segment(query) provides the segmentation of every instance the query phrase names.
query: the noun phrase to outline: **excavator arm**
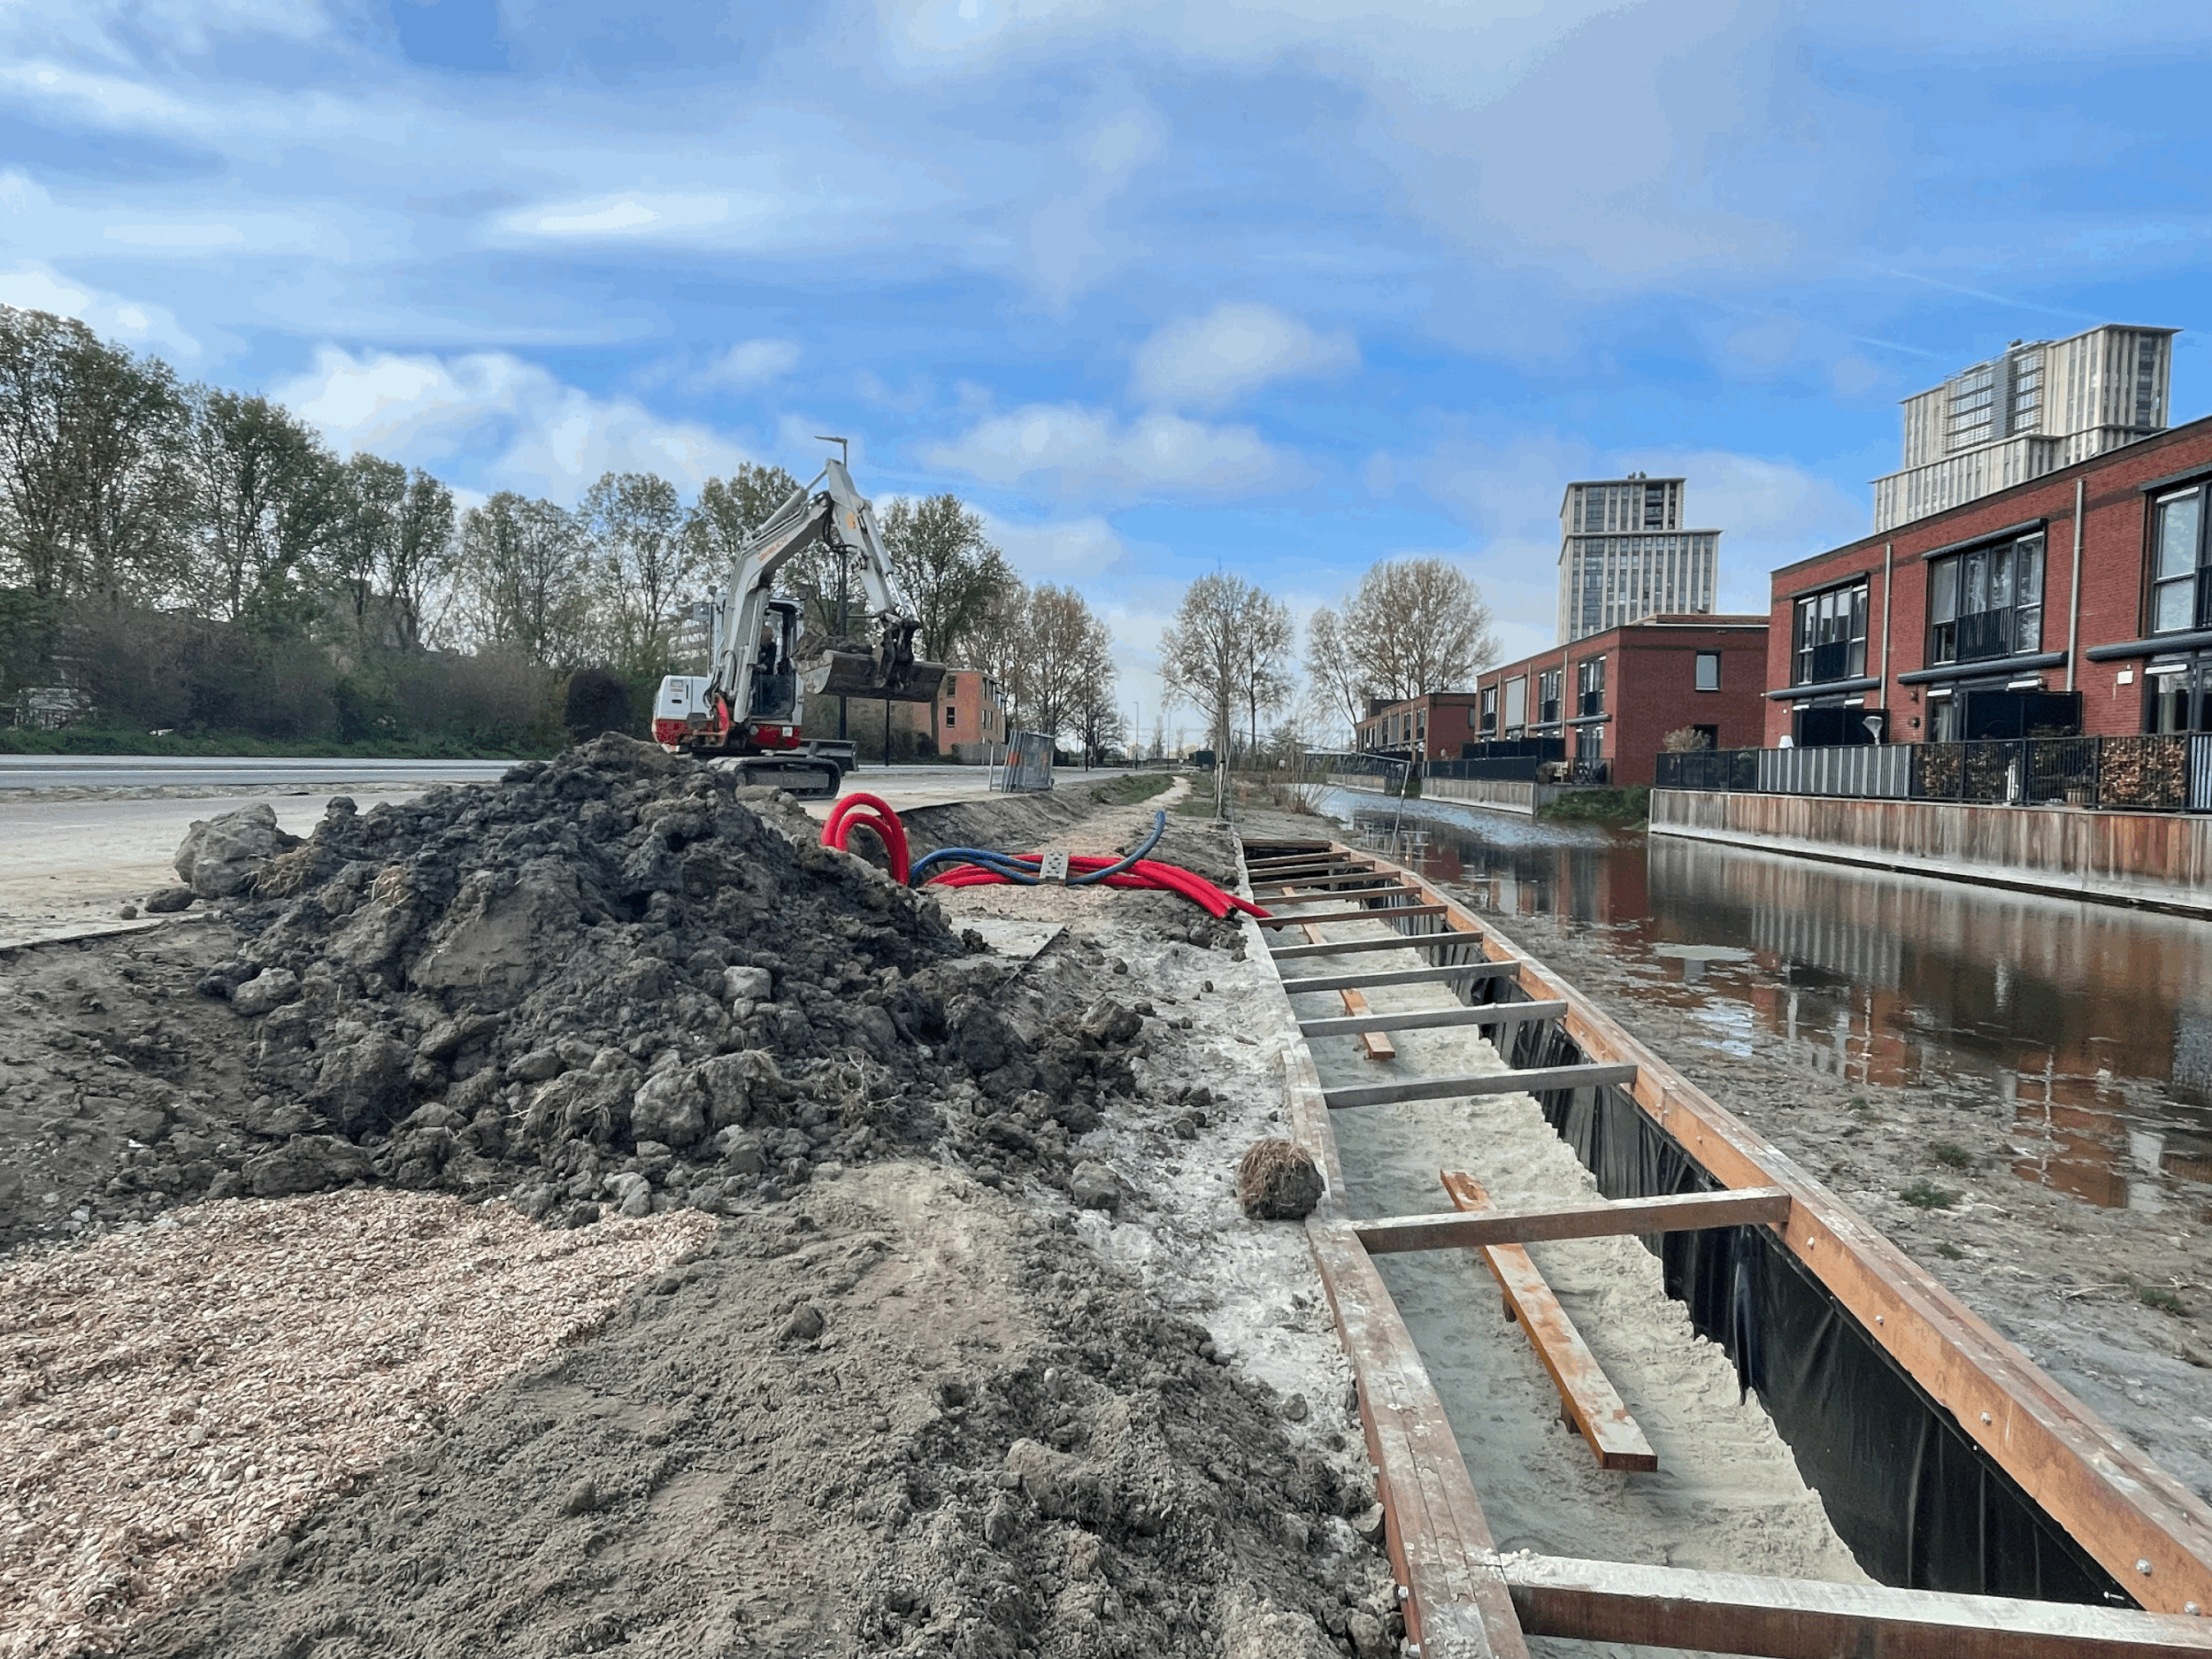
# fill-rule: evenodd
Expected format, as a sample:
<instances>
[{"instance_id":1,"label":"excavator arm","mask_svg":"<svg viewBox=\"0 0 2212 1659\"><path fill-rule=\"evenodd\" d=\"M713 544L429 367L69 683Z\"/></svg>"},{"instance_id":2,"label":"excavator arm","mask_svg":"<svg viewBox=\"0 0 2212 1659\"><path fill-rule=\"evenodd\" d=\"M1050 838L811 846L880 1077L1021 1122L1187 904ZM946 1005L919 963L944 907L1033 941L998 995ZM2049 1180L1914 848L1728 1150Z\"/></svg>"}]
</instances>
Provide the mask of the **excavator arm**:
<instances>
[{"instance_id":1,"label":"excavator arm","mask_svg":"<svg viewBox=\"0 0 2212 1659\"><path fill-rule=\"evenodd\" d=\"M712 666L710 694L726 702L733 722L748 718L763 663L762 640L775 576L792 557L818 543L841 556L855 553L863 596L878 630L871 649L852 650L841 641L801 671L802 682L810 694L914 702L933 701L945 672L942 664L916 661L912 648L918 623L902 614L891 586L891 567L869 501L858 493L842 460L830 459L813 483L793 493L747 541L731 586L712 600Z\"/></svg>"}]
</instances>

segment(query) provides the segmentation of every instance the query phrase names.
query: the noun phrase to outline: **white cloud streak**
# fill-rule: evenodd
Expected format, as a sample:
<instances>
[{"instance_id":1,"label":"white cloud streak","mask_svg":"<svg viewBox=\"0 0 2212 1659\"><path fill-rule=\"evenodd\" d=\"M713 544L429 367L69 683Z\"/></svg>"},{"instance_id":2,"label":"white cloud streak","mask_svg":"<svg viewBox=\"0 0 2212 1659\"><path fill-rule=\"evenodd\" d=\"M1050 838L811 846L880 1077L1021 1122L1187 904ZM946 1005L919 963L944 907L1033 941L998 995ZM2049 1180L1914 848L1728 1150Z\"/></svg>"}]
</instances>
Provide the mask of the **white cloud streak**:
<instances>
[{"instance_id":1,"label":"white cloud streak","mask_svg":"<svg viewBox=\"0 0 2212 1659\"><path fill-rule=\"evenodd\" d=\"M1151 412L1125 422L1104 412L1075 405L1034 404L983 419L955 441L925 450L926 462L994 485L1034 487L1064 496L1148 497L1233 497L1288 486L1302 471L1293 457L1271 446L1248 426L1210 426L1168 412Z\"/></svg>"},{"instance_id":2,"label":"white cloud streak","mask_svg":"<svg viewBox=\"0 0 2212 1659\"><path fill-rule=\"evenodd\" d=\"M663 419L630 398L600 398L560 381L544 369L504 353L478 353L448 358L383 353L356 355L325 346L308 372L272 389L272 395L316 426L342 451L364 450L442 472L460 483L486 491L510 488L571 503L606 471L650 471L666 478L687 494L752 457L730 439L699 424Z\"/></svg>"},{"instance_id":3,"label":"white cloud streak","mask_svg":"<svg viewBox=\"0 0 2212 1659\"><path fill-rule=\"evenodd\" d=\"M1133 368L1137 395L1151 402L1219 407L1279 379L1346 372L1358 366L1358 350L1348 333L1323 334L1272 307L1255 303L1224 303L1202 316L1178 320L1156 333L1139 351Z\"/></svg>"}]
</instances>

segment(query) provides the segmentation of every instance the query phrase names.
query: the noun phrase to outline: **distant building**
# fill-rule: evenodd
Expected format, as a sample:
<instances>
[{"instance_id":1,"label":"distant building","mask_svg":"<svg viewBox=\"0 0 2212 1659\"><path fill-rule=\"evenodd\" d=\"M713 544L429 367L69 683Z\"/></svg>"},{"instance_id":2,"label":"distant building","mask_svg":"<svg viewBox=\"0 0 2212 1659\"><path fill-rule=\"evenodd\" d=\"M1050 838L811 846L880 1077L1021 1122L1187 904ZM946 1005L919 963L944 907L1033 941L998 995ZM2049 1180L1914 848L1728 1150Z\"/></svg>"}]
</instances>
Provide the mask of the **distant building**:
<instances>
[{"instance_id":1,"label":"distant building","mask_svg":"<svg viewBox=\"0 0 2212 1659\"><path fill-rule=\"evenodd\" d=\"M2107 324L2061 341L2013 342L2003 355L1968 368L1937 387L1905 399L1901 470L1875 480L1874 533L1878 534L2139 440L2168 426L2172 329Z\"/></svg>"},{"instance_id":2,"label":"distant building","mask_svg":"<svg viewBox=\"0 0 2212 1659\"><path fill-rule=\"evenodd\" d=\"M1576 481L1567 486L1563 506L1557 636L1564 642L1655 615L1709 613L1715 606L1719 530L1684 529L1683 478L1652 479L1640 473L1620 480Z\"/></svg>"},{"instance_id":3,"label":"distant building","mask_svg":"<svg viewBox=\"0 0 2212 1659\"><path fill-rule=\"evenodd\" d=\"M1668 733L1686 729L1698 733L1709 749L1756 743L1765 720L1769 621L1763 615L1657 615L1596 633L1477 675L1474 728L1466 757L1479 758L1489 745L1520 745L1550 739L1561 746L1541 751L1577 764L1583 776L1594 775L1601 764L1607 780L1617 786L1652 783L1656 757Z\"/></svg>"},{"instance_id":4,"label":"distant building","mask_svg":"<svg viewBox=\"0 0 2212 1659\"><path fill-rule=\"evenodd\" d=\"M1007 717L999 685L978 670L948 670L935 703L933 733L931 703L893 703L895 727L916 733L934 735L938 754L969 764L981 764L996 757L987 751L1007 740ZM853 700L854 710L868 706L862 699Z\"/></svg>"},{"instance_id":5,"label":"distant building","mask_svg":"<svg viewBox=\"0 0 2212 1659\"><path fill-rule=\"evenodd\" d=\"M1425 760L1458 758L1464 745L1473 739L1474 693L1448 691L1398 702L1373 701L1367 716L1356 724L1357 745L1362 751L1393 754L1402 758Z\"/></svg>"}]
</instances>

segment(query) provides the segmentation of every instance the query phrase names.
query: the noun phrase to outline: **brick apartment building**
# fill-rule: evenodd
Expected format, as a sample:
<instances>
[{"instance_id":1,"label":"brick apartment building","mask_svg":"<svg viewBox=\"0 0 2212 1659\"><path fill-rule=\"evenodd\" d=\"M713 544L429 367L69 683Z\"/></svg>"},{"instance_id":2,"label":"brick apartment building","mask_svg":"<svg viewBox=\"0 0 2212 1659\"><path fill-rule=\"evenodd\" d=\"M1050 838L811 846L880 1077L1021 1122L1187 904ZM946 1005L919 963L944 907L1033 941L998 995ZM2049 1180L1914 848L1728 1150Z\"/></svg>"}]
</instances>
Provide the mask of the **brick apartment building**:
<instances>
[{"instance_id":1,"label":"brick apartment building","mask_svg":"<svg viewBox=\"0 0 2212 1659\"><path fill-rule=\"evenodd\" d=\"M941 755L968 764L982 764L995 757L989 752L991 746L1005 742L1008 728L1007 715L998 684L979 671L955 669L946 672L934 708L934 737ZM929 703L893 703L894 727L918 733L931 733L933 708Z\"/></svg>"},{"instance_id":2,"label":"brick apartment building","mask_svg":"<svg viewBox=\"0 0 2212 1659\"><path fill-rule=\"evenodd\" d=\"M1368 752L1390 753L1402 757L1426 760L1459 758L1464 745L1474 740L1473 718L1475 697L1473 693L1446 692L1396 703L1376 703L1356 728L1358 749Z\"/></svg>"},{"instance_id":3,"label":"brick apartment building","mask_svg":"<svg viewBox=\"0 0 2212 1659\"><path fill-rule=\"evenodd\" d=\"M1759 615L1660 615L1604 630L1477 675L1473 742L1549 738L1562 740L1567 759L1607 764L1609 780L1617 785L1650 784L1665 733L1686 727L1701 730L1713 749L1755 743L1763 720L1768 621Z\"/></svg>"},{"instance_id":4,"label":"brick apartment building","mask_svg":"<svg viewBox=\"0 0 2212 1659\"><path fill-rule=\"evenodd\" d=\"M1872 741L1923 741L2077 732L2101 735L2212 729L2212 418L2162 431L2048 473L1777 570L1766 647L1764 744L1821 745Z\"/></svg>"}]
</instances>

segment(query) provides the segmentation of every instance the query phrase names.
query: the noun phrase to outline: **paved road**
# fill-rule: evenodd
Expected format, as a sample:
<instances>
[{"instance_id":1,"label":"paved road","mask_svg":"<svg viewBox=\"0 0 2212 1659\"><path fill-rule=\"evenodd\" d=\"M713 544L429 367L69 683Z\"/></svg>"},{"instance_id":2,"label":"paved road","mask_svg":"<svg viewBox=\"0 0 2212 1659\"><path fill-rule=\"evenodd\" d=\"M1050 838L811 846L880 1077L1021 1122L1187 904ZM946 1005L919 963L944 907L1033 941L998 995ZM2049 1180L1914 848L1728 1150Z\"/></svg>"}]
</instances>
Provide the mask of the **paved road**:
<instances>
[{"instance_id":1,"label":"paved road","mask_svg":"<svg viewBox=\"0 0 2212 1659\"><path fill-rule=\"evenodd\" d=\"M438 782L495 780L512 763L504 761L437 761L276 757L52 757L0 756L0 789L197 787L250 789L346 783L423 787Z\"/></svg>"},{"instance_id":2,"label":"paved road","mask_svg":"<svg viewBox=\"0 0 2212 1659\"><path fill-rule=\"evenodd\" d=\"M380 803L406 801L434 784L494 780L512 763L248 759L0 757L0 948L83 931L115 920L119 907L175 879L170 863L190 823L264 800L287 830L303 834L313 829L332 795L346 794L365 811ZM988 768L910 766L863 769L849 775L846 788L878 794L900 810L983 795L987 790ZM160 793L172 788L188 792L185 799ZM816 816L826 816L829 803L816 803Z\"/></svg>"},{"instance_id":3,"label":"paved road","mask_svg":"<svg viewBox=\"0 0 2212 1659\"><path fill-rule=\"evenodd\" d=\"M509 761L338 759L295 757L53 757L0 756L0 789L205 787L259 789L356 784L424 787L434 783L494 781L514 763ZM863 768L850 774L846 787L883 792L886 783L904 790L933 785L956 796L983 789L987 768L904 765Z\"/></svg>"}]
</instances>

